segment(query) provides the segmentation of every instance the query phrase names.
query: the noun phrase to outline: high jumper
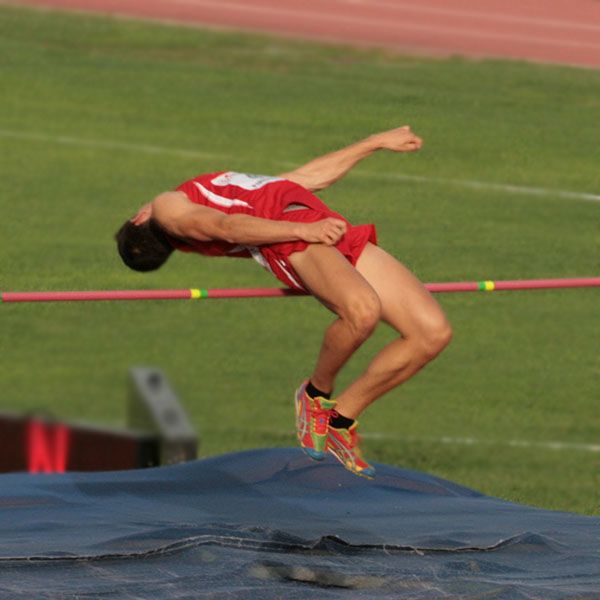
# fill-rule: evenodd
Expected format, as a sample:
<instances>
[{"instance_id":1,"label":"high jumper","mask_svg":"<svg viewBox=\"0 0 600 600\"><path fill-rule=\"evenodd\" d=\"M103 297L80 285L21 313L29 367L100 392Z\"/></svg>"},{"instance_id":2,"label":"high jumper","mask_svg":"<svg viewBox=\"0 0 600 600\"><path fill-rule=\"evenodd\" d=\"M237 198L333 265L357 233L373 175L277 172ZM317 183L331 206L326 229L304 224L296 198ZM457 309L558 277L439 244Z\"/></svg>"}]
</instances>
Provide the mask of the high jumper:
<instances>
[{"instance_id":1,"label":"high jumper","mask_svg":"<svg viewBox=\"0 0 600 600\"><path fill-rule=\"evenodd\" d=\"M175 250L205 255L253 258L291 289L309 292L338 317L327 329L312 373L295 392L296 430L300 445L312 459L322 460L328 450L352 473L371 478L376 472L360 453L357 418L370 404L414 375L441 352L451 342L451 327L440 306L420 281L400 262L378 246L374 224L354 225L324 204L314 193L329 187L344 176L360 161L377 151L416 152L422 147L422 139L406 126L372 135L343 149L317 158L294 170L273 177L224 171L200 175L181 184L173 191L164 192L142 207L117 233L118 250L126 265L140 272L158 269ZM363 373L344 390L333 396L336 377L352 355L373 332L381 320L398 332L399 336L376 355Z\"/></svg>"}]
</instances>

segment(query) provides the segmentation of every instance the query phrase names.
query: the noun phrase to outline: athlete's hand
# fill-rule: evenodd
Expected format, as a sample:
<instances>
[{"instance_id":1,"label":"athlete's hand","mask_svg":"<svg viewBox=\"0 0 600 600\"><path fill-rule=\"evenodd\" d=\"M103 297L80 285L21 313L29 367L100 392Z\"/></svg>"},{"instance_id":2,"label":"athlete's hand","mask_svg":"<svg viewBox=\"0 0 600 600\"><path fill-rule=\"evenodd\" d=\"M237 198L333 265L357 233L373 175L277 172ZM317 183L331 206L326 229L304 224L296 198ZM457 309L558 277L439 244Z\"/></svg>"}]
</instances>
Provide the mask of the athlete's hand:
<instances>
[{"instance_id":1,"label":"athlete's hand","mask_svg":"<svg viewBox=\"0 0 600 600\"><path fill-rule=\"evenodd\" d=\"M335 245L339 242L346 232L347 226L346 222L340 219L331 217L312 223L301 223L299 229L299 234L302 240L311 243L322 243L329 246Z\"/></svg>"},{"instance_id":2,"label":"athlete's hand","mask_svg":"<svg viewBox=\"0 0 600 600\"><path fill-rule=\"evenodd\" d=\"M423 140L411 131L410 126L407 125L402 127L379 133L372 136L380 149L387 149L396 152L410 152L417 151L423 146Z\"/></svg>"}]
</instances>

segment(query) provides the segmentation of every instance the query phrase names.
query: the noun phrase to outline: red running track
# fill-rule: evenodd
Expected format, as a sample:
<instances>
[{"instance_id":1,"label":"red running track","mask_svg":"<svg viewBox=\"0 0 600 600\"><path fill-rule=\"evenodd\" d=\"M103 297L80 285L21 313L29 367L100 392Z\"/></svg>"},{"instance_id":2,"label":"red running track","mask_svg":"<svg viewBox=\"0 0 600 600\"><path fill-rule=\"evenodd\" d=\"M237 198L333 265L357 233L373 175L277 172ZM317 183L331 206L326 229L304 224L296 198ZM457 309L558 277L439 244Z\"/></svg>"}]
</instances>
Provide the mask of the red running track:
<instances>
[{"instance_id":1,"label":"red running track","mask_svg":"<svg viewBox=\"0 0 600 600\"><path fill-rule=\"evenodd\" d=\"M20 0L12 3L45 6L172 21L201 26L205 25L271 33L287 36L348 43L354 45L384 47L410 53L441 55L457 54L474 57L501 57L600 68L600 0L459 0Z\"/></svg>"}]
</instances>

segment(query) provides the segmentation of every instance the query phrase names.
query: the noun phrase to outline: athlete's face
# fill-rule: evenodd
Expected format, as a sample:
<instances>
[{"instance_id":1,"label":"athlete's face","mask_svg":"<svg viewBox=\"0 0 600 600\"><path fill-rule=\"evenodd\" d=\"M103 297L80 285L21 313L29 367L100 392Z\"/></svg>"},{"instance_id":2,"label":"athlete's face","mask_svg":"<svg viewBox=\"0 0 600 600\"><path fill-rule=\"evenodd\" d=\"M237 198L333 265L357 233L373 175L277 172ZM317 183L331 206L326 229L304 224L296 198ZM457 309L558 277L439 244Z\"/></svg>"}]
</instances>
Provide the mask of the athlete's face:
<instances>
[{"instance_id":1,"label":"athlete's face","mask_svg":"<svg viewBox=\"0 0 600 600\"><path fill-rule=\"evenodd\" d=\"M141 207L135 215L129 220L136 225L140 225L148 221L152 214L152 203L147 203Z\"/></svg>"}]
</instances>

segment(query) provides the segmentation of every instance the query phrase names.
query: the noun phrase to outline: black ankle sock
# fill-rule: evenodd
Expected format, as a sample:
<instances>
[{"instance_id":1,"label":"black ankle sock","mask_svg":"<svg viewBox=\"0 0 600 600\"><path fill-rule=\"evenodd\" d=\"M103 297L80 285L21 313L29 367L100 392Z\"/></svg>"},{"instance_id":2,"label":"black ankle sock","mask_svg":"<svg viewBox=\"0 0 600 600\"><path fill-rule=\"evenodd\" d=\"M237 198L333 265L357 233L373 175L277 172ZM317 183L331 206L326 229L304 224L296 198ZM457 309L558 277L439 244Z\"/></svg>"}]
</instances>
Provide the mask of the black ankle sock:
<instances>
[{"instance_id":1,"label":"black ankle sock","mask_svg":"<svg viewBox=\"0 0 600 600\"><path fill-rule=\"evenodd\" d=\"M309 381L307 385L305 390L309 397L314 398L318 397L322 397L326 399L330 399L332 393L325 393L318 389Z\"/></svg>"},{"instance_id":2,"label":"black ankle sock","mask_svg":"<svg viewBox=\"0 0 600 600\"><path fill-rule=\"evenodd\" d=\"M329 425L337 429L344 428L350 428L355 422L355 420L346 417L340 414L334 410L331 416L329 421Z\"/></svg>"}]
</instances>

